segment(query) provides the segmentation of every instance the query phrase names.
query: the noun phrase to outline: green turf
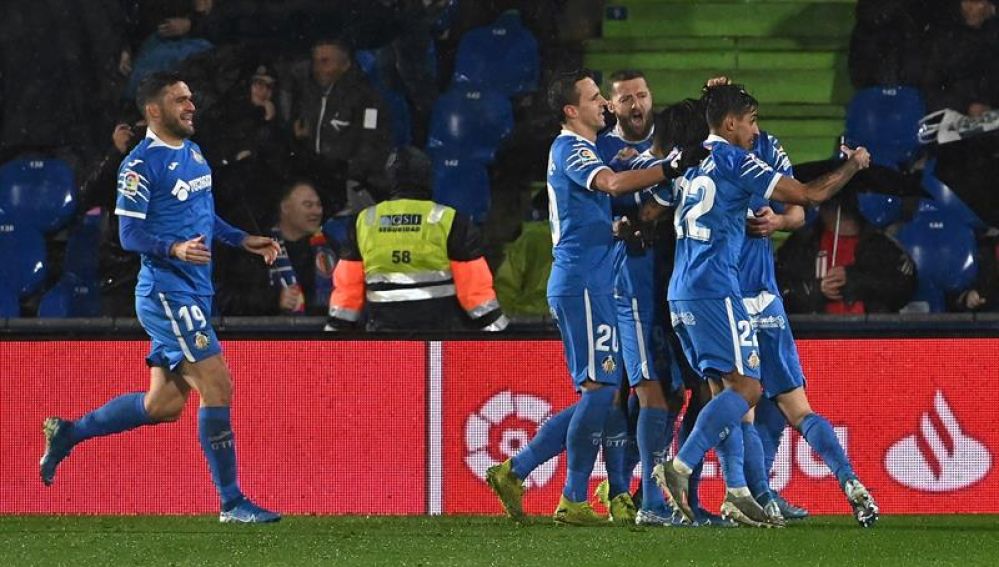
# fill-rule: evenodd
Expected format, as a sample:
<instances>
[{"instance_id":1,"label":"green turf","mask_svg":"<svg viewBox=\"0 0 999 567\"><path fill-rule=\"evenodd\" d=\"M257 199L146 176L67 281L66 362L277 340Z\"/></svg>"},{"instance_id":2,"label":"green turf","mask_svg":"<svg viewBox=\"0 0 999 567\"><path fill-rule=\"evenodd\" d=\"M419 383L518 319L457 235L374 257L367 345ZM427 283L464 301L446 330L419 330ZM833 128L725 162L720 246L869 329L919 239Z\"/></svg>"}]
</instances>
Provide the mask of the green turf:
<instances>
[{"instance_id":1,"label":"green turf","mask_svg":"<svg viewBox=\"0 0 999 567\"><path fill-rule=\"evenodd\" d=\"M526 565L659 565L669 563L705 565L836 565L995 565L999 524L997 516L888 516L874 529L862 530L846 517L813 518L784 530L679 528L643 529L621 527L577 529L555 526L542 517L523 527L495 517L373 517L290 517L275 525L241 526L219 525L214 517L20 517L0 517L0 565L237 565L493 565L511 567Z\"/></svg>"}]
</instances>

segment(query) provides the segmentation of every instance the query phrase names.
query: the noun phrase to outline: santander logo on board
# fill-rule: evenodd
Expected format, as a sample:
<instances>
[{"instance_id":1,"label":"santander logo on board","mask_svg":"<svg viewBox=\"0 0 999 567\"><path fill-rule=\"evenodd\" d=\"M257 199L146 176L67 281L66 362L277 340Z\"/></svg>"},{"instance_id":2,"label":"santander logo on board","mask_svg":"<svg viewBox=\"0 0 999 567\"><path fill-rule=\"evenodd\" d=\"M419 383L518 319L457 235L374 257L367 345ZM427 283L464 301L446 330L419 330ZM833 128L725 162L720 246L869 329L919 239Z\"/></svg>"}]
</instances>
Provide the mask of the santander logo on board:
<instances>
[{"instance_id":1,"label":"santander logo on board","mask_svg":"<svg viewBox=\"0 0 999 567\"><path fill-rule=\"evenodd\" d=\"M983 443L963 433L961 426L942 392L938 390L934 398L933 410L921 415L918 433L905 437L890 447L885 458L886 469L892 478L906 487L927 492L945 492L959 490L972 485L984 478L991 468L991 454Z\"/></svg>"}]
</instances>

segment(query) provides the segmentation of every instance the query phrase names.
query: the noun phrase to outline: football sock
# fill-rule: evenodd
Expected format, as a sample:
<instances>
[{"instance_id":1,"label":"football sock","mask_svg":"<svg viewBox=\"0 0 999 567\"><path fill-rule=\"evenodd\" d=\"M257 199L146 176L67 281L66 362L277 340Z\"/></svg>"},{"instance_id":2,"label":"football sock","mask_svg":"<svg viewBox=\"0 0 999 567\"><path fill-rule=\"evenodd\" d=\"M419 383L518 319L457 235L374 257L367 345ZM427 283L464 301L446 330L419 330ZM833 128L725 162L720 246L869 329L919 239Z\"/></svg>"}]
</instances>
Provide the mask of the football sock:
<instances>
[{"instance_id":1,"label":"football sock","mask_svg":"<svg viewBox=\"0 0 999 567\"><path fill-rule=\"evenodd\" d=\"M665 500L662 492L657 485L652 475L653 467L664 460L668 443L667 439L672 436L671 417L675 417L667 411L659 408L643 408L639 416L637 430L637 438L641 456L642 472L642 509L657 511L665 509Z\"/></svg>"},{"instance_id":2,"label":"football sock","mask_svg":"<svg viewBox=\"0 0 999 567\"><path fill-rule=\"evenodd\" d=\"M641 414L640 402L637 394L633 393L628 397L628 408L629 438L625 465L629 478L633 475L635 467L640 461L640 455L637 437L638 420Z\"/></svg>"},{"instance_id":3,"label":"football sock","mask_svg":"<svg viewBox=\"0 0 999 567\"><path fill-rule=\"evenodd\" d=\"M212 474L212 479L220 495L223 510L227 510L239 503L243 496L238 486L236 456L233 433L230 422L230 408L226 406L220 407L203 407L199 409L198 418L199 439Z\"/></svg>"},{"instance_id":4,"label":"football sock","mask_svg":"<svg viewBox=\"0 0 999 567\"><path fill-rule=\"evenodd\" d=\"M607 414L601 441L611 497L630 491L630 471L626 466L626 459L628 440L627 428L628 420L624 410L619 404L613 404Z\"/></svg>"},{"instance_id":5,"label":"football sock","mask_svg":"<svg viewBox=\"0 0 999 567\"><path fill-rule=\"evenodd\" d=\"M126 431L151 423L149 416L144 407L144 392L137 392L120 396L110 400L102 406L85 415L73 423L70 434L71 441L74 445L89 438L109 435Z\"/></svg>"},{"instance_id":6,"label":"football sock","mask_svg":"<svg viewBox=\"0 0 999 567\"><path fill-rule=\"evenodd\" d=\"M722 432L722 438L715 448L727 489L747 488L747 484L744 469L744 450L743 431L739 423L735 423L726 433Z\"/></svg>"},{"instance_id":7,"label":"football sock","mask_svg":"<svg viewBox=\"0 0 999 567\"><path fill-rule=\"evenodd\" d=\"M785 428L787 424L784 416L773 401L762 397L755 407L755 423L758 435L762 444L764 457L764 469L768 475L772 472L773 465L781 440Z\"/></svg>"},{"instance_id":8,"label":"football sock","mask_svg":"<svg viewBox=\"0 0 999 567\"><path fill-rule=\"evenodd\" d=\"M801 420L798 430L812 448L819 455L836 477L842 487L847 481L857 478L832 427L826 419L815 413L811 413Z\"/></svg>"},{"instance_id":9,"label":"football sock","mask_svg":"<svg viewBox=\"0 0 999 567\"><path fill-rule=\"evenodd\" d=\"M757 428L754 424L742 422L741 427L743 436L745 476L752 495L764 506L774 498L769 487L768 472L765 467L764 449Z\"/></svg>"},{"instance_id":10,"label":"football sock","mask_svg":"<svg viewBox=\"0 0 999 567\"><path fill-rule=\"evenodd\" d=\"M680 429L678 436L678 447L683 446L693 429L697 418L702 408L695 393L690 398L683 416ZM703 463L698 463L693 469L688 481L688 502L691 508L695 509L699 508L699 483L703 467Z\"/></svg>"},{"instance_id":11,"label":"football sock","mask_svg":"<svg viewBox=\"0 0 999 567\"><path fill-rule=\"evenodd\" d=\"M566 441L567 463L567 476L563 495L572 502L581 502L587 500L588 484L600 445L604 424L611 406L616 388L605 386L592 390L584 391L570 421Z\"/></svg>"},{"instance_id":12,"label":"football sock","mask_svg":"<svg viewBox=\"0 0 999 567\"><path fill-rule=\"evenodd\" d=\"M702 461L705 454L708 450L722 442L726 431L730 434L737 428L742 417L749 409L749 404L739 394L732 390L726 389L715 397L703 407L690 434L678 452L677 459L686 466L692 468ZM740 428L739 436L739 453L742 453Z\"/></svg>"},{"instance_id":13,"label":"football sock","mask_svg":"<svg viewBox=\"0 0 999 567\"><path fill-rule=\"evenodd\" d=\"M523 481L539 466L561 453L566 448L566 439L571 419L576 409L576 403L554 415L544 422L531 440L517 455L512 458L512 472Z\"/></svg>"}]
</instances>

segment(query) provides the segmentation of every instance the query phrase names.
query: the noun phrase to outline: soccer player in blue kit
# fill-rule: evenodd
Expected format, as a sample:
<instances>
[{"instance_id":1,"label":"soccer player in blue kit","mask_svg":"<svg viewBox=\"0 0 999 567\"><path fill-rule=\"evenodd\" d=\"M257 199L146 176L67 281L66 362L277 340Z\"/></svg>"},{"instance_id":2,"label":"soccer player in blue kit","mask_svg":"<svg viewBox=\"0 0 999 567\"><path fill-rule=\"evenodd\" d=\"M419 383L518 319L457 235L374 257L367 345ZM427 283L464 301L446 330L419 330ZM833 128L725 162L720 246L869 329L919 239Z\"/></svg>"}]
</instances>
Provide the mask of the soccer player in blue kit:
<instances>
[{"instance_id":1,"label":"soccer player in blue kit","mask_svg":"<svg viewBox=\"0 0 999 567\"><path fill-rule=\"evenodd\" d=\"M600 525L606 521L594 512L587 499L588 485L606 420L620 384L621 372L617 338L617 319L613 294L613 247L610 198L660 184L671 171L666 166L614 173L600 158L595 144L598 132L605 126L603 112L607 103L588 70L556 76L548 92L548 102L564 127L553 143L549 154L548 181L554 262L548 284L549 305L562 337L567 365L580 398L577 403L547 420L526 448L515 457L487 470L487 480L512 518L522 518L523 481L531 471L566 446L568 469L566 483L553 518L558 523L573 525Z\"/></svg>"},{"instance_id":2,"label":"soccer player in blue kit","mask_svg":"<svg viewBox=\"0 0 999 567\"><path fill-rule=\"evenodd\" d=\"M769 237L775 230L792 230L804 224L804 210L797 206L786 206L780 215L774 211L776 204L754 197L750 204L751 214L746 222L749 236L745 239L740 256L739 279L745 308L757 335L764 397L756 407L756 427L743 422L742 427L746 444L746 477L754 496L759 500L769 492L768 476L786 421L797 430L820 456L837 478L859 524L864 527L871 527L879 518L879 509L873 498L857 477L832 427L824 417L812 411L805 392L805 380L774 272L774 258ZM791 175L791 163L775 136L760 132L752 152L783 175ZM784 516L792 509L778 496L777 501ZM763 464L750 463L749 458L763 454ZM759 451L750 451L747 445L751 442L762 444ZM762 431L762 439L757 435L756 428ZM775 402L780 412L772 407Z\"/></svg>"},{"instance_id":3,"label":"soccer player in blue kit","mask_svg":"<svg viewBox=\"0 0 999 567\"><path fill-rule=\"evenodd\" d=\"M856 172L868 166L870 157L865 149L842 148L848 159L840 168L805 185L779 173L750 152L759 133L756 121L758 102L739 85L723 85L710 88L706 95L706 114L711 133L705 143L711 154L676 183L680 189L674 221L678 239L674 270L669 289L671 318L690 364L709 380L717 395L702 409L694 429L673 460L656 467L655 477L689 522L695 520L687 496L689 475L711 447L716 446L725 469L742 471L742 462L724 462L732 446L742 447L741 420L760 398L760 355L754 329L743 305L738 273L739 257L744 239L746 216L752 198L771 199L790 204L811 205L827 200L846 184ZM721 510L734 519L753 519L759 507L748 488L738 485L728 490Z\"/></svg>"},{"instance_id":4,"label":"soccer player in blue kit","mask_svg":"<svg viewBox=\"0 0 999 567\"><path fill-rule=\"evenodd\" d=\"M224 222L214 212L211 171L198 145L188 139L194 132L193 118L195 107L190 89L178 74L157 71L144 79L137 90L137 104L148 122L147 136L123 161L118 174L116 213L120 218L120 238L124 249L141 253L141 267L136 288L136 313L153 344L146 361L150 369L150 390L122 395L74 421L51 417L44 421L46 448L40 463L40 477L47 486L53 483L57 465L69 455L74 446L88 439L123 432L145 425L177 421L193 387L202 400L198 415L199 438L221 501L220 522L259 523L279 521L280 515L257 506L243 495L238 485L235 443L230 421L231 379L218 339L209 319L213 294L210 244L215 240L260 256L271 264L280 250L270 237L248 235Z\"/></svg>"}]
</instances>

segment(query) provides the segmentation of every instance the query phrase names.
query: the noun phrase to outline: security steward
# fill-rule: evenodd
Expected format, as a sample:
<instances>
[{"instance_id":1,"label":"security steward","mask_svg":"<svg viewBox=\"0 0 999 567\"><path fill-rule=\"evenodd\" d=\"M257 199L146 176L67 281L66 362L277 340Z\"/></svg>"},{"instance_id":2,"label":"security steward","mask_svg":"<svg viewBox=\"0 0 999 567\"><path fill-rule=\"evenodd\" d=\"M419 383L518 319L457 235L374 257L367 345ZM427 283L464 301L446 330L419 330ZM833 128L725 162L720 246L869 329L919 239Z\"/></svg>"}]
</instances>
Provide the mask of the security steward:
<instances>
[{"instance_id":1,"label":"security steward","mask_svg":"<svg viewBox=\"0 0 999 567\"><path fill-rule=\"evenodd\" d=\"M335 269L326 330L334 331L360 328L365 314L368 331L453 331L468 330L501 331L510 323L502 311L494 290L492 275L483 256L480 233L469 218L448 207L431 201L431 163L425 154L411 146L396 151L388 160L387 169L392 188L390 198L360 212L339 252L340 259Z\"/></svg>"}]
</instances>

